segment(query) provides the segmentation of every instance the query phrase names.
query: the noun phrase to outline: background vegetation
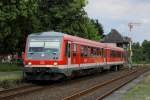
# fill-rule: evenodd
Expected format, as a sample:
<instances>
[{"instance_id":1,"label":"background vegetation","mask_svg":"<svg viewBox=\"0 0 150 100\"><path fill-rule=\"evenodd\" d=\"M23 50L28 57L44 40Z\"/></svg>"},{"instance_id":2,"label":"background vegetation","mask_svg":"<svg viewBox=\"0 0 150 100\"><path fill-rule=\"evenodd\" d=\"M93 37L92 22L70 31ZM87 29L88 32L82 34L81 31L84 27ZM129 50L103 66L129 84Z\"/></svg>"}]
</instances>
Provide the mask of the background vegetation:
<instances>
[{"instance_id":1,"label":"background vegetation","mask_svg":"<svg viewBox=\"0 0 150 100\"><path fill-rule=\"evenodd\" d=\"M0 72L4 72L17 71L22 71L22 69L23 69L21 65L14 64L4 63L0 63ZM7 75L6 74L6 76L7 76Z\"/></svg>"},{"instance_id":2,"label":"background vegetation","mask_svg":"<svg viewBox=\"0 0 150 100\"><path fill-rule=\"evenodd\" d=\"M133 51L133 62L136 63L150 63L150 41L144 40L142 44L140 46L140 43L133 43L132 47Z\"/></svg>"},{"instance_id":3,"label":"background vegetation","mask_svg":"<svg viewBox=\"0 0 150 100\"><path fill-rule=\"evenodd\" d=\"M88 0L0 0L0 53L9 53L13 54L15 52L19 52L23 51L25 45L25 41L28 34L35 32L52 31L50 30L63 32L65 33L82 37L95 40L99 40L103 35L103 29L101 24L96 20L90 19L84 9L84 8L88 2L86 1Z\"/></svg>"}]
</instances>

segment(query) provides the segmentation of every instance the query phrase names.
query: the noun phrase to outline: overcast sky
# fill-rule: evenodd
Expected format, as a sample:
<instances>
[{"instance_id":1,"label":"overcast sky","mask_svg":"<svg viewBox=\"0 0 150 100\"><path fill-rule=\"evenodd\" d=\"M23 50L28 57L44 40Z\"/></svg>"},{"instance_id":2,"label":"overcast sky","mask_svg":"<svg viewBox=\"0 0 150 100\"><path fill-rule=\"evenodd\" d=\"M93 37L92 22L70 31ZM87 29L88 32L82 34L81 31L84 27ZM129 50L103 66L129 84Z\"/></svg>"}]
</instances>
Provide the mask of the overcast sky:
<instances>
[{"instance_id":1,"label":"overcast sky","mask_svg":"<svg viewBox=\"0 0 150 100\"><path fill-rule=\"evenodd\" d=\"M86 12L87 12L89 17L91 18L98 19L101 24L103 25L105 34L106 33L109 33L112 28L114 28L118 30L121 34L126 36L130 36L132 37L134 42L141 42L146 39L146 40L150 40L150 0L88 0L88 4L85 8ZM136 22L141 23L141 25L135 26L130 34L129 30L128 25L129 22Z\"/></svg>"}]
</instances>

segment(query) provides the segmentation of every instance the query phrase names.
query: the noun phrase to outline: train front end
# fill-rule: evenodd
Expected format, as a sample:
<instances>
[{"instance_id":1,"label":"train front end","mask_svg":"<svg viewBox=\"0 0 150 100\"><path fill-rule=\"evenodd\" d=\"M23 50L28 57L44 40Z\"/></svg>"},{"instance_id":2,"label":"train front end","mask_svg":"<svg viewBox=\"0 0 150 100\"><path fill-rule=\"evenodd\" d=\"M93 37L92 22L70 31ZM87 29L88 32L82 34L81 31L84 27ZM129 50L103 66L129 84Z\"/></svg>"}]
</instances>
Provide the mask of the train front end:
<instances>
[{"instance_id":1,"label":"train front end","mask_svg":"<svg viewBox=\"0 0 150 100\"><path fill-rule=\"evenodd\" d=\"M62 33L50 32L44 32L42 33L32 34L28 36L26 44L26 47L24 55L24 78L28 80L58 80L64 77L64 71L63 71L57 66L65 64L64 63L62 56L63 54L61 53L63 49L62 50L63 42Z\"/></svg>"}]
</instances>

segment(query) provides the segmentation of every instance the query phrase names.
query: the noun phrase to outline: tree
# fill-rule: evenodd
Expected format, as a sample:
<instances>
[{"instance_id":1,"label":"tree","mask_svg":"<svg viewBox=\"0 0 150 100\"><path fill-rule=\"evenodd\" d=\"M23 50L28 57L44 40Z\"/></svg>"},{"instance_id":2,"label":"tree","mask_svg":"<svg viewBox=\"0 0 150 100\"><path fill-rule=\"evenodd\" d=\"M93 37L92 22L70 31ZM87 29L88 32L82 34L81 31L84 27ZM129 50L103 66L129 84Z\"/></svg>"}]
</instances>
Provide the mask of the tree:
<instances>
[{"instance_id":1,"label":"tree","mask_svg":"<svg viewBox=\"0 0 150 100\"><path fill-rule=\"evenodd\" d=\"M32 33L36 33L45 31L49 31L53 30L54 31L58 31L73 35L79 36L85 38L96 40L100 40L100 27L97 22L93 23L90 18L89 19L84 9L85 5L87 4L87 0L1 0L0 3L0 47L4 49L0 49L1 54L2 53L10 53L19 52L23 51L23 50L25 46L25 41L28 34Z\"/></svg>"},{"instance_id":2,"label":"tree","mask_svg":"<svg viewBox=\"0 0 150 100\"><path fill-rule=\"evenodd\" d=\"M21 41L23 41L24 34L29 32L32 31L33 26L32 19L37 10L37 5L38 7L36 0L1 0L0 3L0 43L2 50L1 48L0 52L9 53L7 52L11 53L15 52L17 47L23 48L23 45ZM19 44L21 45L18 45Z\"/></svg>"},{"instance_id":3,"label":"tree","mask_svg":"<svg viewBox=\"0 0 150 100\"><path fill-rule=\"evenodd\" d=\"M144 61L149 62L150 60L150 41L144 40L142 44L143 52L143 59Z\"/></svg>"},{"instance_id":4,"label":"tree","mask_svg":"<svg viewBox=\"0 0 150 100\"><path fill-rule=\"evenodd\" d=\"M133 53L133 62L138 63L142 62L143 58L143 53L142 48L138 42L137 43L133 43L132 47Z\"/></svg>"},{"instance_id":5,"label":"tree","mask_svg":"<svg viewBox=\"0 0 150 100\"><path fill-rule=\"evenodd\" d=\"M138 63L149 63L150 61L150 41L144 40L141 46L137 41L137 43L133 43L132 47L133 53L133 62Z\"/></svg>"},{"instance_id":6,"label":"tree","mask_svg":"<svg viewBox=\"0 0 150 100\"><path fill-rule=\"evenodd\" d=\"M93 20L91 20L92 22L96 27L97 29L98 27L98 34L102 37L104 37L104 33L103 26L102 26L100 22L99 24L99 22L96 18L96 20L91 19Z\"/></svg>"},{"instance_id":7,"label":"tree","mask_svg":"<svg viewBox=\"0 0 150 100\"><path fill-rule=\"evenodd\" d=\"M64 0L62 3L62 0L41 0L39 3L40 8L39 11L41 12L39 16L40 16L41 21L45 23L41 24L48 29L45 30L49 30L60 31L69 34L78 36L91 39L98 40L100 36L96 34L98 33L98 27L91 21L90 20L87 16L86 12L84 11L84 7L87 3L86 0ZM90 34L93 34L92 38L91 36L90 38ZM88 29L89 28L91 29ZM90 31L91 30L93 31Z\"/></svg>"}]
</instances>

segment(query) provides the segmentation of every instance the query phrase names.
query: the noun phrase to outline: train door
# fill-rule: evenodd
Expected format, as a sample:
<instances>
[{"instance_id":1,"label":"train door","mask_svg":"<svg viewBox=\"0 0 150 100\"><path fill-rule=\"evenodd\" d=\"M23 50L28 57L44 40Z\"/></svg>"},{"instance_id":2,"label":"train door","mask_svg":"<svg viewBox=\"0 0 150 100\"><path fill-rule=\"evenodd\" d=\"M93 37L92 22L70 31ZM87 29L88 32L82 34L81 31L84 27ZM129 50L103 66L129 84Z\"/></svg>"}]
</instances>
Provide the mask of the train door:
<instances>
[{"instance_id":1,"label":"train door","mask_svg":"<svg viewBox=\"0 0 150 100\"><path fill-rule=\"evenodd\" d=\"M102 48L102 55L104 64L106 64L106 49Z\"/></svg>"},{"instance_id":2,"label":"train door","mask_svg":"<svg viewBox=\"0 0 150 100\"><path fill-rule=\"evenodd\" d=\"M68 63L68 67L72 66L71 65L71 42L68 41L67 46L67 52L68 58L67 56Z\"/></svg>"},{"instance_id":3,"label":"train door","mask_svg":"<svg viewBox=\"0 0 150 100\"><path fill-rule=\"evenodd\" d=\"M73 53L71 57L71 62L72 64L76 64L77 62L77 45L78 44L74 43L72 45L72 52L73 50L72 54Z\"/></svg>"}]
</instances>

